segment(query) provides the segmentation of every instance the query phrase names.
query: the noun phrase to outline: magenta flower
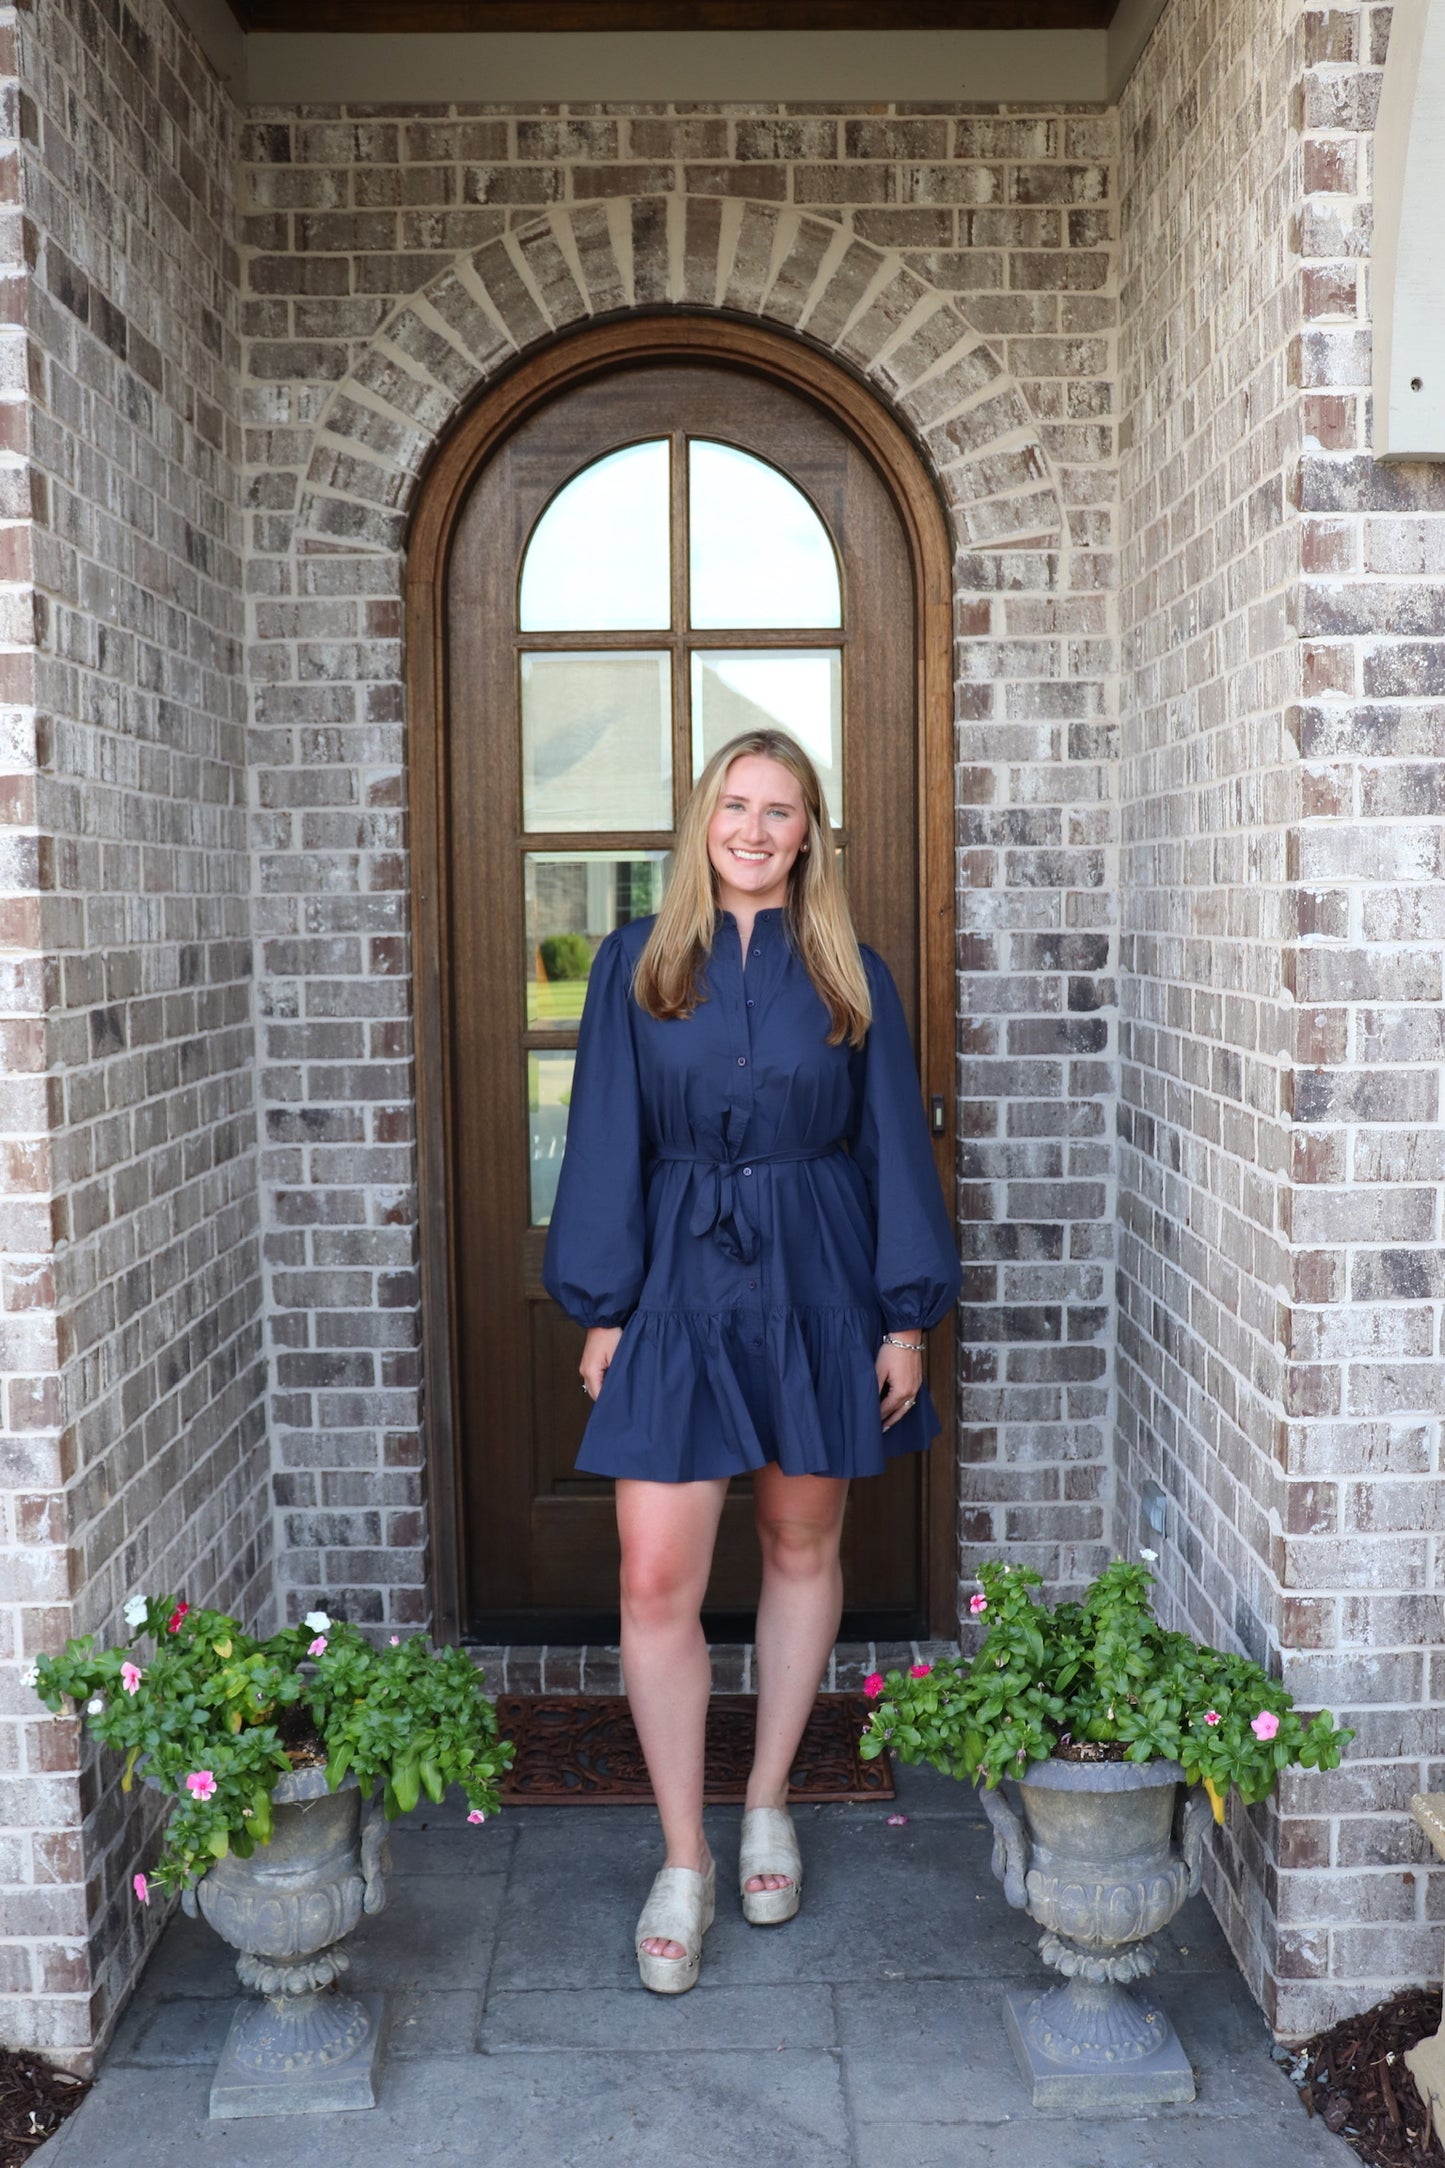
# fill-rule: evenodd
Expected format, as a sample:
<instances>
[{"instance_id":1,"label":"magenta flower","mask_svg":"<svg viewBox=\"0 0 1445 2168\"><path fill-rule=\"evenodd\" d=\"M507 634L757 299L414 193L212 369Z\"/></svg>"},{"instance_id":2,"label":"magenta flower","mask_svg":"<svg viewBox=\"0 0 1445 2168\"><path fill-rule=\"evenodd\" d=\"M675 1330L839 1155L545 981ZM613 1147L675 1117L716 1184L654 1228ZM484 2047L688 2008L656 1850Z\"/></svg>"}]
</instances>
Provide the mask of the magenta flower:
<instances>
[{"instance_id":1,"label":"magenta flower","mask_svg":"<svg viewBox=\"0 0 1445 2168\"><path fill-rule=\"evenodd\" d=\"M901 1827L907 1824L908 1818L905 1814L895 1813L886 1817L886 1825L892 1827Z\"/></svg>"},{"instance_id":2,"label":"magenta flower","mask_svg":"<svg viewBox=\"0 0 1445 2168\"><path fill-rule=\"evenodd\" d=\"M326 1635L317 1635L308 1646L307 1654L312 1657L319 1657L324 1653L328 1645Z\"/></svg>"},{"instance_id":3,"label":"magenta flower","mask_svg":"<svg viewBox=\"0 0 1445 2168\"><path fill-rule=\"evenodd\" d=\"M987 1610L988 1606L987 1598L982 1593L976 1593L970 1600L970 1611L973 1616L979 1616Z\"/></svg>"},{"instance_id":4,"label":"magenta flower","mask_svg":"<svg viewBox=\"0 0 1445 2168\"><path fill-rule=\"evenodd\" d=\"M883 1675L878 1671L866 1677L863 1683L863 1692L869 1699L876 1699L880 1697L884 1690L885 1683Z\"/></svg>"},{"instance_id":5,"label":"magenta flower","mask_svg":"<svg viewBox=\"0 0 1445 2168\"><path fill-rule=\"evenodd\" d=\"M171 1634L175 1634L179 1632L182 1621L188 1615L190 1607L185 1601L180 1601L168 1619L166 1631Z\"/></svg>"},{"instance_id":6,"label":"magenta flower","mask_svg":"<svg viewBox=\"0 0 1445 2168\"><path fill-rule=\"evenodd\" d=\"M1280 1718L1271 1711L1266 1710L1260 1712L1251 1722L1251 1729L1260 1742L1266 1742L1274 1738L1278 1732L1280 1725Z\"/></svg>"},{"instance_id":7,"label":"magenta flower","mask_svg":"<svg viewBox=\"0 0 1445 2168\"><path fill-rule=\"evenodd\" d=\"M1216 1727L1221 1721L1221 1717L1218 1711L1212 1709L1205 1712L1203 1720L1207 1726Z\"/></svg>"},{"instance_id":8,"label":"magenta flower","mask_svg":"<svg viewBox=\"0 0 1445 2168\"><path fill-rule=\"evenodd\" d=\"M145 1873L136 1873L133 1878L133 1889L137 1901L143 1905L148 1905L150 1900L148 1881Z\"/></svg>"},{"instance_id":9,"label":"magenta flower","mask_svg":"<svg viewBox=\"0 0 1445 2168\"><path fill-rule=\"evenodd\" d=\"M208 1770L202 1770L187 1775L184 1781L186 1787L198 1801L205 1802L213 1796L217 1788L216 1781L212 1772Z\"/></svg>"},{"instance_id":10,"label":"magenta flower","mask_svg":"<svg viewBox=\"0 0 1445 2168\"><path fill-rule=\"evenodd\" d=\"M931 1674L932 1665L926 1662L911 1666L909 1675L914 1678L922 1678Z\"/></svg>"},{"instance_id":11,"label":"magenta flower","mask_svg":"<svg viewBox=\"0 0 1445 2168\"><path fill-rule=\"evenodd\" d=\"M474 1809L469 1812L467 1819L470 1824L479 1825L485 1822L485 1814L479 1810Z\"/></svg>"},{"instance_id":12,"label":"magenta flower","mask_svg":"<svg viewBox=\"0 0 1445 2168\"><path fill-rule=\"evenodd\" d=\"M143 1676L141 1668L127 1660L121 1666L121 1681L123 1689L128 1695L137 1692Z\"/></svg>"}]
</instances>

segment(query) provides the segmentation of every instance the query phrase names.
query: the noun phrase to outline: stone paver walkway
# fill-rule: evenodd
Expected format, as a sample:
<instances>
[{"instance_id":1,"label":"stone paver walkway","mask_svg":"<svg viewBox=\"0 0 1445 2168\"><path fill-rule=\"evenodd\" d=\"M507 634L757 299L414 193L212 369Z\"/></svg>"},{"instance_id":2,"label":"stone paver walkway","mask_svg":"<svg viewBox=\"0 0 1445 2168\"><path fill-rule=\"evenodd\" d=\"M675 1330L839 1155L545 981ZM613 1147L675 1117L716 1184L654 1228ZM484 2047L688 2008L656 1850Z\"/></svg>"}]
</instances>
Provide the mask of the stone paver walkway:
<instances>
[{"instance_id":1,"label":"stone paver walkway","mask_svg":"<svg viewBox=\"0 0 1445 2168\"><path fill-rule=\"evenodd\" d=\"M237 1992L230 1955L202 1922L172 1920L90 2098L36 2160L45 2168L284 2168L426 2163L432 2168L560 2168L610 2162L647 2168L1097 2168L1355 2168L1347 2147L1308 2118L1269 2052L1269 2037L1202 1898L1191 1902L1169 1930L1157 1988L1198 2073L1197 2103L1130 2118L1060 2118L1031 2109L1003 2032L1003 1990L1046 1980L1030 1921L1009 1909L989 1870L990 1834L972 1793L928 1771L899 1771L899 1804L805 1808L798 1817L809 1878L801 1915L782 1930L749 1930L731 1897L721 1901L696 1990L675 2000L652 1997L637 1986L630 1934L659 1851L653 1813L635 1807L515 1808L480 1831L437 1809L397 1825L388 1908L352 1938L356 1987L387 1991L390 2027L378 2109L360 2114L208 2123L207 2091ZM711 1810L709 1831L721 1864L736 1860L738 1810Z\"/></svg>"}]
</instances>

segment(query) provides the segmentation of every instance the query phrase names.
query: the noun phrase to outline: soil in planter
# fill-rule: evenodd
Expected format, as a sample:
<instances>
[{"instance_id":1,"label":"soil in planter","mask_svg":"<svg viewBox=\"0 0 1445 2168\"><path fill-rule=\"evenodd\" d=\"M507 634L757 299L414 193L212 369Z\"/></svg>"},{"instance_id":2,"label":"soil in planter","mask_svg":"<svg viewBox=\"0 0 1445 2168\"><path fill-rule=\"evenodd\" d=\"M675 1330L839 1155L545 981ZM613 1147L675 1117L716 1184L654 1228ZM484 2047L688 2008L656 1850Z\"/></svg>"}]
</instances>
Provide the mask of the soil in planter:
<instances>
[{"instance_id":1,"label":"soil in planter","mask_svg":"<svg viewBox=\"0 0 1445 2168\"><path fill-rule=\"evenodd\" d=\"M275 1726L280 1744L286 1753L293 1769L325 1767L328 1759L326 1746L316 1735L309 1709L300 1704L294 1704L282 1710L276 1719Z\"/></svg>"},{"instance_id":2,"label":"soil in planter","mask_svg":"<svg viewBox=\"0 0 1445 2168\"><path fill-rule=\"evenodd\" d=\"M1336 2026L1310 2042L1291 2059L1289 2072L1300 2089L1303 2105L1374 2168L1445 2168L1445 2152L1404 2061L1404 2051L1436 2032L1441 2020L1441 1990L1412 1989Z\"/></svg>"},{"instance_id":3,"label":"soil in planter","mask_svg":"<svg viewBox=\"0 0 1445 2168\"><path fill-rule=\"evenodd\" d=\"M41 2056L0 2047L0 2168L24 2168L39 2148L77 2108L90 2088L87 2082L54 2069Z\"/></svg>"},{"instance_id":4,"label":"soil in planter","mask_svg":"<svg viewBox=\"0 0 1445 2168\"><path fill-rule=\"evenodd\" d=\"M1085 1763L1122 1762L1127 1758L1127 1743L1122 1741L1098 1742L1083 1740L1075 1740L1066 1732L1060 1734L1053 1752L1053 1758L1066 1761Z\"/></svg>"}]
</instances>

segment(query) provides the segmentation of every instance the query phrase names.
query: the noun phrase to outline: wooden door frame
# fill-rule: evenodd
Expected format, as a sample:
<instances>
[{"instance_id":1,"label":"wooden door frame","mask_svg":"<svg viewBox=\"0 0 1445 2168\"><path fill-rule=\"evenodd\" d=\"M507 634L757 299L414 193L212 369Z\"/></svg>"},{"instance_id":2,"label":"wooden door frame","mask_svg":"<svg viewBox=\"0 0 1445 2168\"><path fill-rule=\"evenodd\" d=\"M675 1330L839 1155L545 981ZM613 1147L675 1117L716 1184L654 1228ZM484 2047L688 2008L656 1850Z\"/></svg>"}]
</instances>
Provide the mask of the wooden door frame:
<instances>
[{"instance_id":1,"label":"wooden door frame","mask_svg":"<svg viewBox=\"0 0 1445 2168\"><path fill-rule=\"evenodd\" d=\"M445 606L450 547L459 517L478 470L509 433L558 394L587 380L648 361L695 358L737 367L803 394L830 415L868 455L887 487L907 538L917 600L919 1060L924 1096L942 1098L945 1128L934 1144L951 1218L956 1218L955 929L952 716L952 552L944 509L916 445L869 388L834 361L783 332L715 315L677 312L618 319L563 336L516 365L452 426L421 479L407 544L405 634L423 1366L423 1422L434 1632L455 1641L463 1625L455 1278L448 1181L452 1114L446 1052L450 1042L446 820ZM928 1378L943 1428L925 1460L923 1506L923 1606L932 1632L951 1639L957 1631L957 1355L953 1317L935 1335Z\"/></svg>"}]
</instances>

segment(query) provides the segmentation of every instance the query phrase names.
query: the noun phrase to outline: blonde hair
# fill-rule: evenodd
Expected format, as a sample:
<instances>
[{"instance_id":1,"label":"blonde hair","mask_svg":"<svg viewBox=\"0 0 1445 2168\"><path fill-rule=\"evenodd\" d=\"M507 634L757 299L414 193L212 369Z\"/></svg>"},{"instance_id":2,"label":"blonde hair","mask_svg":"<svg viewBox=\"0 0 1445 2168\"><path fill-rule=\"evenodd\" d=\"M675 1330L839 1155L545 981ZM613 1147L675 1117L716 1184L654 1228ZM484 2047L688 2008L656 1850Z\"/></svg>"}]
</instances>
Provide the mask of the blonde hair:
<instances>
[{"instance_id":1,"label":"blonde hair","mask_svg":"<svg viewBox=\"0 0 1445 2168\"><path fill-rule=\"evenodd\" d=\"M690 1017L701 998L697 982L712 950L719 903L716 876L708 854L708 832L734 761L752 755L774 760L786 768L800 786L807 823L806 845L790 869L785 916L787 932L831 1018L827 1044L861 1046L871 1021L870 993L838 865L825 800L816 771L806 752L782 730L758 729L735 736L709 760L684 809L666 894L634 975L633 993L641 1008L659 1020Z\"/></svg>"}]
</instances>

